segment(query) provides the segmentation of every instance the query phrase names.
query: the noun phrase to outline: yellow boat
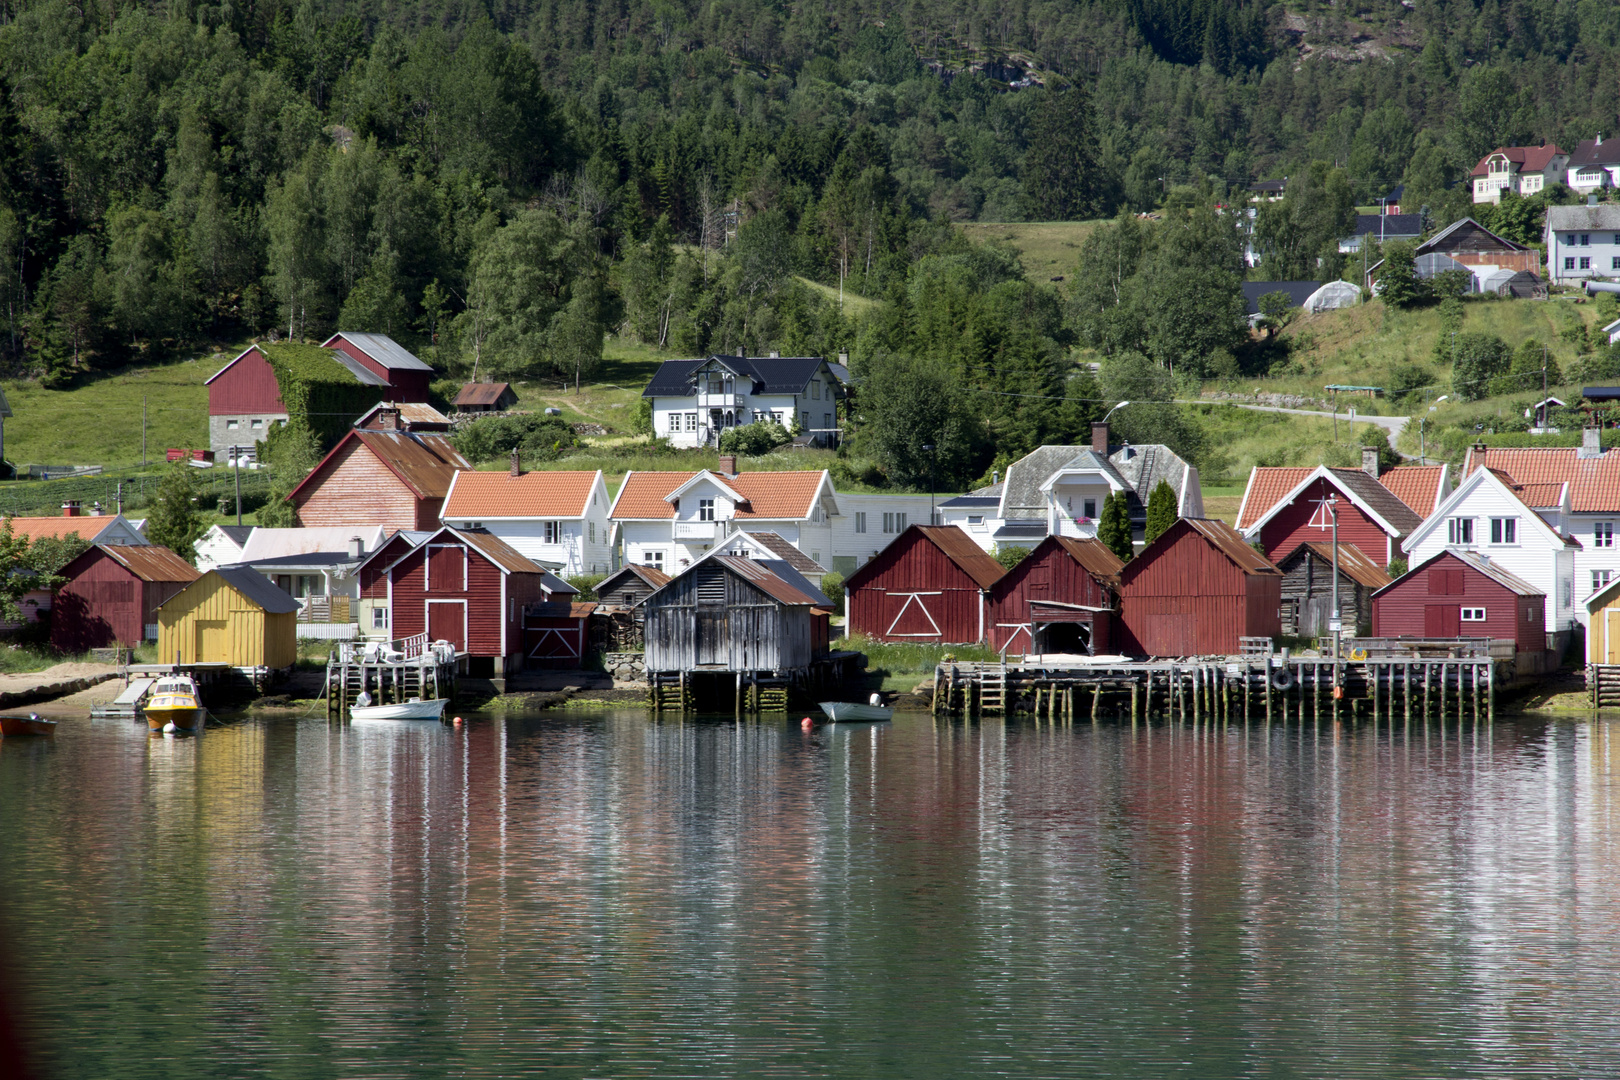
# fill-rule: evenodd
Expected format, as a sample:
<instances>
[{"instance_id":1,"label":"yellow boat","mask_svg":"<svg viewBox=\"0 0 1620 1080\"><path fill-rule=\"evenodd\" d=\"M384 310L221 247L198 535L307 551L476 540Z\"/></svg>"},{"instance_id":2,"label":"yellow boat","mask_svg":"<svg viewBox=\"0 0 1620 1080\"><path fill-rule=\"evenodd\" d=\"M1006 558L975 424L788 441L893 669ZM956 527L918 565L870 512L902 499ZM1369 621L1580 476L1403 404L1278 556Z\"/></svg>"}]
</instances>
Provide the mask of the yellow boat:
<instances>
[{"instance_id":1,"label":"yellow boat","mask_svg":"<svg viewBox=\"0 0 1620 1080\"><path fill-rule=\"evenodd\" d=\"M187 675L177 675L160 679L148 693L143 709L151 732L180 730L191 731L201 726L204 711L195 681Z\"/></svg>"}]
</instances>

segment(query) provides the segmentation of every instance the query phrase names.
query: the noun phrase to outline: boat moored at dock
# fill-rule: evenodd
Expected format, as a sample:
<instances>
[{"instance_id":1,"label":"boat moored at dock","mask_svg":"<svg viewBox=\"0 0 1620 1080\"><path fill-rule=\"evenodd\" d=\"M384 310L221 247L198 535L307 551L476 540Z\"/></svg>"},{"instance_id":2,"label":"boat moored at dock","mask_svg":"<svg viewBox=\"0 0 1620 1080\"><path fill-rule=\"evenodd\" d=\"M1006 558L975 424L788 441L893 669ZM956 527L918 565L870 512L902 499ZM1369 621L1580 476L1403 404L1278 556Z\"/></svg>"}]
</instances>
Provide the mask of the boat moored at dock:
<instances>
[{"instance_id":1,"label":"boat moored at dock","mask_svg":"<svg viewBox=\"0 0 1620 1080\"><path fill-rule=\"evenodd\" d=\"M174 731L192 731L201 727L204 713L196 683L189 675L177 674L164 677L153 685L142 708L151 732Z\"/></svg>"}]
</instances>

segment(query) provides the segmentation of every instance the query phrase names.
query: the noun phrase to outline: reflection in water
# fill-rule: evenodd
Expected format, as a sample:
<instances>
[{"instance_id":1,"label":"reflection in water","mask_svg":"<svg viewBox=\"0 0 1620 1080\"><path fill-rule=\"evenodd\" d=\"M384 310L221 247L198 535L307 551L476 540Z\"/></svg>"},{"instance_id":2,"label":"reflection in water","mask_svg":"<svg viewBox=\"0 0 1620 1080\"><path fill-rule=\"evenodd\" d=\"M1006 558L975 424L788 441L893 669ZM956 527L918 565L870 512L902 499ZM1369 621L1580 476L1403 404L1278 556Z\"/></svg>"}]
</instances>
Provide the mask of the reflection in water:
<instances>
[{"instance_id":1,"label":"reflection in water","mask_svg":"<svg viewBox=\"0 0 1620 1080\"><path fill-rule=\"evenodd\" d=\"M1138 726L1051 727L900 716L893 724L824 726L649 721L642 713L589 713L440 725L245 724L186 739L151 739L134 724L71 722L50 742L0 746L0 865L5 867L4 939L20 974L16 991L43 1064L60 1076L502 1076L545 1069L564 1076L1438 1076L1613 1075L1620 1000L1618 739L1612 724L1501 723L1487 731Z\"/></svg>"}]
</instances>

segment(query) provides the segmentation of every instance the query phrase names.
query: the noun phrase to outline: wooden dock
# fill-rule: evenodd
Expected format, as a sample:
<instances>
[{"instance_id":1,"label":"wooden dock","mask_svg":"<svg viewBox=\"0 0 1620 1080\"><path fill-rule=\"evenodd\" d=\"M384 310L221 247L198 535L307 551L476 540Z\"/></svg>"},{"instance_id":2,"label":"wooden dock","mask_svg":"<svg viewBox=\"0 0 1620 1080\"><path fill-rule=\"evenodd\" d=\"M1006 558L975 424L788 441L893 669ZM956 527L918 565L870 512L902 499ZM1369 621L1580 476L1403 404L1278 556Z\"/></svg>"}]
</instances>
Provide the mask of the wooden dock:
<instances>
[{"instance_id":1,"label":"wooden dock","mask_svg":"<svg viewBox=\"0 0 1620 1080\"><path fill-rule=\"evenodd\" d=\"M700 666L680 671L648 671L649 707L653 713L703 711L724 713L729 710L735 716L787 711L791 694L798 692L815 692L842 684L855 670L861 654L848 650L835 650L816 657L807 667L776 672L764 671L752 672L734 671L722 665Z\"/></svg>"},{"instance_id":2,"label":"wooden dock","mask_svg":"<svg viewBox=\"0 0 1620 1080\"><path fill-rule=\"evenodd\" d=\"M460 655L431 647L425 633L390 642L339 642L329 656L326 675L327 717L345 719L362 691L370 693L374 705L401 703L413 698L424 700L455 696L457 667Z\"/></svg>"},{"instance_id":3,"label":"wooden dock","mask_svg":"<svg viewBox=\"0 0 1620 1080\"><path fill-rule=\"evenodd\" d=\"M1513 663L1484 649L1452 649L1465 655L1425 656L1418 652L1396 656L1360 651L1359 659L1262 655L1090 663L1089 658L1025 656L998 663L946 663L936 667L933 706L935 714L1009 715L1029 712L1039 719L1070 723L1078 716L1144 719L1160 717L1185 721L1337 721L1366 717L1406 722L1433 717L1493 723L1497 687L1512 679Z\"/></svg>"}]
</instances>

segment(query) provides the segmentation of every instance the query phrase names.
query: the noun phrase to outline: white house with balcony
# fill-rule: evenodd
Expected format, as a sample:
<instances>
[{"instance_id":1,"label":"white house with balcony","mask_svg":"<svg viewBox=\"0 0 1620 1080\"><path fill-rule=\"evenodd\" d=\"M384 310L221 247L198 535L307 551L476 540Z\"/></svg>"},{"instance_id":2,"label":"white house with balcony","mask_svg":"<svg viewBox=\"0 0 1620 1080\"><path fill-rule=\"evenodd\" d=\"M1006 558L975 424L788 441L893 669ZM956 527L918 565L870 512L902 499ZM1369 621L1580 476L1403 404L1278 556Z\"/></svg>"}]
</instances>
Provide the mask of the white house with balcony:
<instances>
[{"instance_id":1,"label":"white house with balcony","mask_svg":"<svg viewBox=\"0 0 1620 1080\"><path fill-rule=\"evenodd\" d=\"M1605 141L1601 133L1593 139L1580 141L1568 159L1566 169L1566 185L1579 194L1588 194L1620 185L1620 141L1612 139Z\"/></svg>"},{"instance_id":2,"label":"white house with balcony","mask_svg":"<svg viewBox=\"0 0 1620 1080\"><path fill-rule=\"evenodd\" d=\"M839 402L844 399L850 376L845 366L819 357L777 357L711 356L705 359L665 361L641 395L651 402L654 433L680 448L715 445L725 430L760 421L773 421L792 431L796 427L816 445L831 446L838 444Z\"/></svg>"},{"instance_id":3,"label":"white house with balcony","mask_svg":"<svg viewBox=\"0 0 1620 1080\"><path fill-rule=\"evenodd\" d=\"M1475 204L1499 203L1504 192L1511 191L1526 198L1563 179L1571 158L1555 144L1544 143L1537 147L1499 147L1481 159L1471 172L1472 199Z\"/></svg>"}]
</instances>

